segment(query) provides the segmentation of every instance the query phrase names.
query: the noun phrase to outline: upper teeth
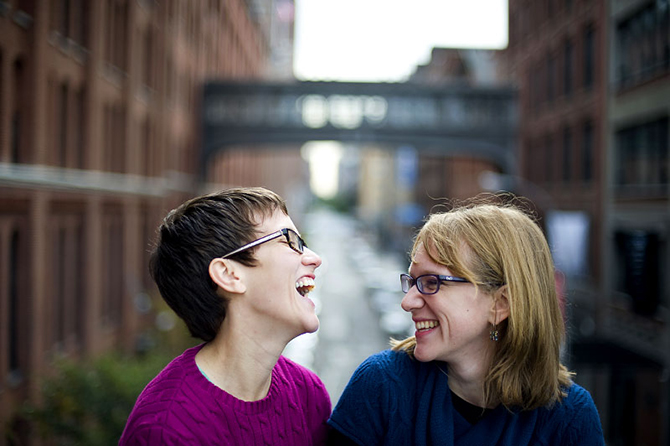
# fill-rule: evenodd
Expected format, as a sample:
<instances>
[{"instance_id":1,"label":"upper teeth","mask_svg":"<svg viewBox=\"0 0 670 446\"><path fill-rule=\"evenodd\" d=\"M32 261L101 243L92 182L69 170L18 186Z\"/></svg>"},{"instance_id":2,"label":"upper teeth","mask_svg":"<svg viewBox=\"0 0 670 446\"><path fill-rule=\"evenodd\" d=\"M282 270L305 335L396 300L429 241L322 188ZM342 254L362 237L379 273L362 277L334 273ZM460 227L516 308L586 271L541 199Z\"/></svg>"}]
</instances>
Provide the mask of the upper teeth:
<instances>
[{"instance_id":1,"label":"upper teeth","mask_svg":"<svg viewBox=\"0 0 670 446\"><path fill-rule=\"evenodd\" d=\"M304 295L311 291L315 285L315 281L311 278L306 277L301 279L295 284L296 289L300 292L300 294Z\"/></svg>"},{"instance_id":2,"label":"upper teeth","mask_svg":"<svg viewBox=\"0 0 670 446\"><path fill-rule=\"evenodd\" d=\"M435 320L431 321L420 321L415 323L415 326L417 330L424 329L428 329L433 328L439 325L439 322Z\"/></svg>"}]
</instances>

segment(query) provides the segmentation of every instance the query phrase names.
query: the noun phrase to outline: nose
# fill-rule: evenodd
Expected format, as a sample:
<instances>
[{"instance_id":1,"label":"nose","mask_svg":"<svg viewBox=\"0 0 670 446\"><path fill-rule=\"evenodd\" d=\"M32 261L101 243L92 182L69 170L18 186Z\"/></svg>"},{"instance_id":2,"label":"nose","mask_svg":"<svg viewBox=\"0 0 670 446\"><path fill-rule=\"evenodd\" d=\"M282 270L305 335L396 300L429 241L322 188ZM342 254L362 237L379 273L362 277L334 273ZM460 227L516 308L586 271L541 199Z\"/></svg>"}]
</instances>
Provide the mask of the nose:
<instances>
[{"instance_id":1,"label":"nose","mask_svg":"<svg viewBox=\"0 0 670 446\"><path fill-rule=\"evenodd\" d=\"M303 252L302 259L302 263L308 266L312 265L315 269L319 267L322 263L322 259L318 254L307 247L304 247Z\"/></svg>"},{"instance_id":2,"label":"nose","mask_svg":"<svg viewBox=\"0 0 670 446\"><path fill-rule=\"evenodd\" d=\"M415 286L412 286L409 290L404 296L401 302L401 308L407 312L411 312L422 307L425 303L424 299Z\"/></svg>"}]
</instances>

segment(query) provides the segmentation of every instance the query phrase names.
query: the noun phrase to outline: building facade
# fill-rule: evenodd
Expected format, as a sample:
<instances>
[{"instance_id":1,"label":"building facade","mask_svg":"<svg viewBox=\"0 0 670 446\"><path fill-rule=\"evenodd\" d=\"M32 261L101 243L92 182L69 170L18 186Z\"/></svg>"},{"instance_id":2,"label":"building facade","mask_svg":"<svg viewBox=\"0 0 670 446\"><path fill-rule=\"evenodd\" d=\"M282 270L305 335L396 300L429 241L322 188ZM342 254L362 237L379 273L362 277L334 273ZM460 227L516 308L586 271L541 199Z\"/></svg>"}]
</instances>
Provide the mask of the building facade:
<instances>
[{"instance_id":1,"label":"building facade","mask_svg":"<svg viewBox=\"0 0 670 446\"><path fill-rule=\"evenodd\" d=\"M600 315L603 336L615 345L635 354L632 360L620 366L608 367L611 432L620 435L623 439L620 444L670 445L670 385L667 378L670 365L670 279L666 273L670 267L670 253L668 241L670 234L670 68L670 4L666 1L618 0L609 2L608 17L608 73L606 81L609 90L606 134L608 151L605 205L606 209L603 280L607 305ZM616 426L621 419L635 421Z\"/></svg>"},{"instance_id":2,"label":"building facade","mask_svg":"<svg viewBox=\"0 0 670 446\"><path fill-rule=\"evenodd\" d=\"M670 445L668 368L670 364L670 319L668 315L670 288L664 271L668 268L667 236L670 219L668 172L668 105L670 98L668 1L607 1L509 0L509 46L501 58L508 75L518 84L521 105L518 192L538 202L545 226L558 266L566 275L569 342L567 362L596 400L608 445Z\"/></svg>"},{"instance_id":3,"label":"building facade","mask_svg":"<svg viewBox=\"0 0 670 446\"><path fill-rule=\"evenodd\" d=\"M417 184L415 190L417 202L428 212L444 198L463 199L474 196L487 190L482 180L482 175L502 173L504 169L493 161L482 157L469 156L467 146L458 149L459 155L447 156L437 153L421 153L418 158L418 167ZM429 63L417 67L409 82L439 87L459 85L483 88L509 85L509 81L499 70L500 61L496 56L497 51L453 48L433 48ZM505 172L506 176L514 172Z\"/></svg>"},{"instance_id":4,"label":"building facade","mask_svg":"<svg viewBox=\"0 0 670 446\"><path fill-rule=\"evenodd\" d=\"M205 189L237 184L278 185L283 177L274 172L278 153L239 150L211 164L207 178L198 179L200 128L198 124L201 85L208 79L259 79L268 76L272 45L287 46L271 40L267 24L274 19L276 2L235 0L206 1L92 0L4 0L0 2L0 421L3 431L0 444L6 444L5 429L15 428L14 412L24 401L36 398L39 380L55 357L85 358L117 348L130 353L137 348L139 335L151 319L147 314L147 301L157 297L146 267L154 230L168 209ZM19 441L32 441L26 430L18 429ZM290 163L286 171L301 171Z\"/></svg>"}]
</instances>

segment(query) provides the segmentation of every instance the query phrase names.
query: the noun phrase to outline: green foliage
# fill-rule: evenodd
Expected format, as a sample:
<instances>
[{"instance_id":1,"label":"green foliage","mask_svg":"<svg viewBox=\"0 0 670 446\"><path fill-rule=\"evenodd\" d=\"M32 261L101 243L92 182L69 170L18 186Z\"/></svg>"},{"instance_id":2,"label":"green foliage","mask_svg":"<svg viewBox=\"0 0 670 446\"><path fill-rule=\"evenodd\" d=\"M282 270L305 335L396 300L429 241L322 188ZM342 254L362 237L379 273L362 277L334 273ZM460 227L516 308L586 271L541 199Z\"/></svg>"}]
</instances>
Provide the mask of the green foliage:
<instances>
[{"instance_id":1,"label":"green foliage","mask_svg":"<svg viewBox=\"0 0 670 446\"><path fill-rule=\"evenodd\" d=\"M172 356L159 353L154 353L138 358L127 358L115 353L108 354L93 361L77 362L70 360L59 360L54 363L55 372L52 376L44 380L42 388L42 402L38 405L27 404L23 411L24 416L35 423L41 436L53 439L60 445L116 445L123 430L127 417L131 410L137 397L146 384L168 363Z\"/></svg>"},{"instance_id":2,"label":"green foliage","mask_svg":"<svg viewBox=\"0 0 670 446\"><path fill-rule=\"evenodd\" d=\"M127 419L138 396L145 386L175 357L185 349L199 342L190 337L185 327L163 303L159 302L154 309L166 320L173 320L175 324L168 324L162 329L150 330L138 338L138 350L144 353L132 356L114 352L107 353L95 359L80 359L62 358L53 362L52 368L42 380L40 397L37 402L27 402L17 415L17 419L28 421L41 437L50 439L53 444L69 446L117 446Z\"/></svg>"},{"instance_id":3,"label":"green foliage","mask_svg":"<svg viewBox=\"0 0 670 446\"><path fill-rule=\"evenodd\" d=\"M174 358L186 349L200 342L190 336L185 326L173 313L162 300L155 300L152 304L153 312L163 323L149 329L138 336L136 350L142 354L131 355L110 352L94 359L61 358L54 361L49 371L44 373L41 382L40 394L36 401L26 402L15 414L14 419L19 426L9 428L5 433L5 440L12 444L20 444L17 427L26 432L37 433L51 444L70 446L117 446L127 419L137 398L144 387Z\"/></svg>"},{"instance_id":4,"label":"green foliage","mask_svg":"<svg viewBox=\"0 0 670 446\"><path fill-rule=\"evenodd\" d=\"M327 207L339 213L351 213L355 205L355 198L353 197L342 194L339 194L334 197L326 199L322 198L317 198L317 204Z\"/></svg>"}]
</instances>

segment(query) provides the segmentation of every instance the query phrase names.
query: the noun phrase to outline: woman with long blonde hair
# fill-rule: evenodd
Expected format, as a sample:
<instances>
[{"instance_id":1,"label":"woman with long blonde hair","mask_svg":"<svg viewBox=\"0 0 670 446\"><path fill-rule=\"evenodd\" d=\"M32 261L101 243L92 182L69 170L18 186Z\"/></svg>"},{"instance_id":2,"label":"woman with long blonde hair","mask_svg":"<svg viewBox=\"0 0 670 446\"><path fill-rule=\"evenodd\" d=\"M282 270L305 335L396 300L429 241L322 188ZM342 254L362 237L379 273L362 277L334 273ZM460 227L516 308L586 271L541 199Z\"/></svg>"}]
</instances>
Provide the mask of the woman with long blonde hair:
<instances>
[{"instance_id":1,"label":"woman with long blonde hair","mask_svg":"<svg viewBox=\"0 0 670 446\"><path fill-rule=\"evenodd\" d=\"M415 335L392 343L392 349L370 356L355 372L330 418L330 444L389 445L605 445L599 416L590 394L572 381L572 375L560 361L560 350L564 337L564 323L555 288L553 261L544 235L534 220L517 206L480 198L441 213L431 215L414 240L408 274L401 274L402 308L411 314L415 325Z\"/></svg>"}]
</instances>

